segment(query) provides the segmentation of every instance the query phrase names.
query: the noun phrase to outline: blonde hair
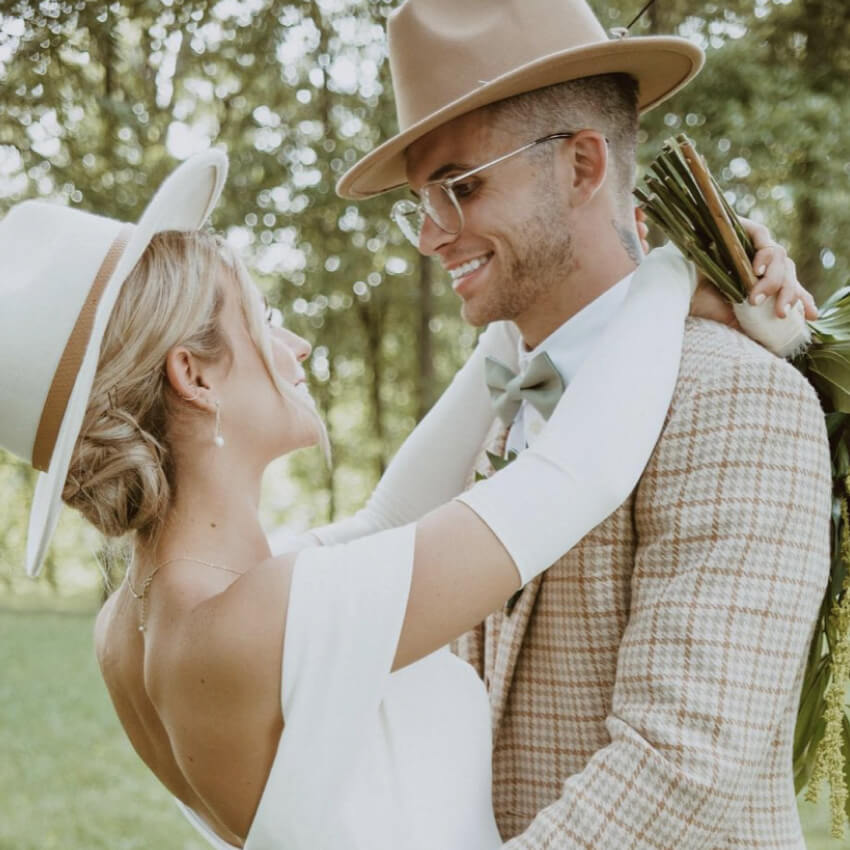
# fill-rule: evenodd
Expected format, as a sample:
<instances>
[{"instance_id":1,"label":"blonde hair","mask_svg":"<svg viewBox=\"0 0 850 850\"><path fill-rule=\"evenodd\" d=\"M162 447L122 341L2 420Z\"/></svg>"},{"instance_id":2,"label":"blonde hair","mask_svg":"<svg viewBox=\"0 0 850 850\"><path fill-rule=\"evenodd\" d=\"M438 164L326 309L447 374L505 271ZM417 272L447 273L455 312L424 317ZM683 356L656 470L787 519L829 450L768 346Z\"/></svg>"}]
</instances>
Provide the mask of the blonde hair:
<instances>
[{"instance_id":1,"label":"blonde hair","mask_svg":"<svg viewBox=\"0 0 850 850\"><path fill-rule=\"evenodd\" d=\"M222 239L209 233L168 231L156 234L125 282L111 316L102 344L98 367L80 435L75 448L61 498L82 513L96 528L111 538L135 532L150 542L158 534L175 490L175 461L169 442L169 426L178 401L166 377L166 356L172 347L182 345L198 358L209 362L233 355L220 325L227 277L236 282L245 322L276 388L300 413L312 421L327 458L329 454L327 433L312 402L277 374L272 355L270 334L249 273L232 248Z\"/></svg>"}]
</instances>

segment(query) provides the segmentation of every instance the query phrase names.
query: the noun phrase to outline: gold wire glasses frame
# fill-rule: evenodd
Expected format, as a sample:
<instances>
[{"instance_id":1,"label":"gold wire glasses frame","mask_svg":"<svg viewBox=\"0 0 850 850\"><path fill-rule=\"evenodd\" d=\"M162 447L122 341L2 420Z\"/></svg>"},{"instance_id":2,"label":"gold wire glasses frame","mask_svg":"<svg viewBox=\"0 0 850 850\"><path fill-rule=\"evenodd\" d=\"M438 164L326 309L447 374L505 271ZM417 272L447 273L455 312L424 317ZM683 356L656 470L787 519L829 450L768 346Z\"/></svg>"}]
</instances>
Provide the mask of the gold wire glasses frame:
<instances>
[{"instance_id":1,"label":"gold wire glasses frame","mask_svg":"<svg viewBox=\"0 0 850 850\"><path fill-rule=\"evenodd\" d=\"M454 187L485 170L503 162L542 143L554 140L571 138L579 131L554 133L537 139L497 158L463 173L444 180L424 184L419 191L419 202L408 199L399 200L392 206L391 217L405 236L415 247L419 248L421 236L427 216L442 230L449 235L457 235L462 231L464 224L463 212Z\"/></svg>"}]
</instances>

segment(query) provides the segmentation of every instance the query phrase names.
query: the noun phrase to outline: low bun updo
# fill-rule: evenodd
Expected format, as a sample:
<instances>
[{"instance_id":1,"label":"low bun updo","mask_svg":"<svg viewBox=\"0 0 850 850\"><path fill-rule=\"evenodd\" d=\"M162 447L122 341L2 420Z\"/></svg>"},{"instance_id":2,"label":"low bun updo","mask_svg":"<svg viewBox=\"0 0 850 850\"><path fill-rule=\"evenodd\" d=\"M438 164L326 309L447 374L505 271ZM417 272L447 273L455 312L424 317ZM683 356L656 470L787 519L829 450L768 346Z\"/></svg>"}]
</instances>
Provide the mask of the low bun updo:
<instances>
[{"instance_id":1,"label":"low bun updo","mask_svg":"<svg viewBox=\"0 0 850 850\"><path fill-rule=\"evenodd\" d=\"M247 328L278 391L313 423L327 458L329 451L326 431L313 405L275 372L269 333L250 274L232 248L220 237L201 231L185 232L169 231L156 234L123 285L105 332L91 395L62 494L65 503L78 510L107 537L120 537L134 531L150 543L158 534L175 491L175 461L168 434L178 406L185 407L166 379L166 362L168 351L179 344L197 358L211 363L231 355L229 343L219 324L228 280L236 283Z\"/></svg>"},{"instance_id":2,"label":"low bun updo","mask_svg":"<svg viewBox=\"0 0 850 850\"><path fill-rule=\"evenodd\" d=\"M137 423L129 411L107 407L98 413L92 412L87 418L88 429L77 444L62 496L64 502L77 510L107 537L120 537L134 530L149 535L157 524L157 520L170 498L167 451L151 432Z\"/></svg>"},{"instance_id":3,"label":"low bun updo","mask_svg":"<svg viewBox=\"0 0 850 850\"><path fill-rule=\"evenodd\" d=\"M119 537L134 531L151 538L158 529L171 499L174 482L172 456L169 449L168 424L175 397L166 379L165 364L168 351L176 345L183 345L203 360L215 360L230 351L218 323L224 300L222 269L235 274L230 250L222 240L208 233L168 231L156 234L125 282L112 313L102 344L98 367L83 424L72 458L62 497L68 505L80 511L96 528L109 537Z\"/></svg>"}]
</instances>

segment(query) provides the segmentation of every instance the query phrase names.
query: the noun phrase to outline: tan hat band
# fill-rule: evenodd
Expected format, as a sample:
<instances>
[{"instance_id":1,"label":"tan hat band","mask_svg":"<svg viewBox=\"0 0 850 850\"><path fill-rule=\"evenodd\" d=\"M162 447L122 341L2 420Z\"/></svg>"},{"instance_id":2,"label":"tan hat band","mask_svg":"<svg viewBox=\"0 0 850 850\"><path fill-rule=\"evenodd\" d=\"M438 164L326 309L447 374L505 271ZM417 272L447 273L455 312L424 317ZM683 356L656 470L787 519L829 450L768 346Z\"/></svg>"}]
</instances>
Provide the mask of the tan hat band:
<instances>
[{"instance_id":1,"label":"tan hat band","mask_svg":"<svg viewBox=\"0 0 850 850\"><path fill-rule=\"evenodd\" d=\"M44 472L48 469L70 396L82 363L90 337L98 304L105 288L113 273L126 247L134 227L126 223L121 229L111 245L98 271L66 344L46 398L35 439L32 462L33 467Z\"/></svg>"}]
</instances>

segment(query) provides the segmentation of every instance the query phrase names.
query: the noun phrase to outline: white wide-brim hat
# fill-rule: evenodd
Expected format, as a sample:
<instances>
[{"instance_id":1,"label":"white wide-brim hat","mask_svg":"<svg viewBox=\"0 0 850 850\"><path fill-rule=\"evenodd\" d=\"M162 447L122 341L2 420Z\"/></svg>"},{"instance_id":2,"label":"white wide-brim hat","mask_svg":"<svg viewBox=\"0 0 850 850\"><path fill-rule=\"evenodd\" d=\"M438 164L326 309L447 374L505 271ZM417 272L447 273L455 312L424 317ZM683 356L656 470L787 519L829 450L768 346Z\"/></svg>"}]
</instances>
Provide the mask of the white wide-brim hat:
<instances>
[{"instance_id":1,"label":"white wide-brim hat","mask_svg":"<svg viewBox=\"0 0 850 850\"><path fill-rule=\"evenodd\" d=\"M26 573L38 576L61 509L61 495L91 392L104 333L121 287L156 233L168 230L191 231L201 228L216 205L226 178L228 163L224 152L212 149L186 160L164 181L135 226L52 203L25 201L12 208L0 225L0 445L40 470L31 510L26 551Z\"/></svg>"},{"instance_id":2,"label":"white wide-brim hat","mask_svg":"<svg viewBox=\"0 0 850 850\"><path fill-rule=\"evenodd\" d=\"M407 0L388 19L389 58L398 119L399 132L356 163L338 180L337 193L344 198L364 199L407 184L405 152L410 145L442 125L486 105L544 87L589 76L616 73L629 74L639 82L639 110L647 111L671 96L697 74L704 62L703 50L684 38L669 36L630 37L623 29L610 39L585 0ZM575 129L552 125L551 133Z\"/></svg>"}]
</instances>

